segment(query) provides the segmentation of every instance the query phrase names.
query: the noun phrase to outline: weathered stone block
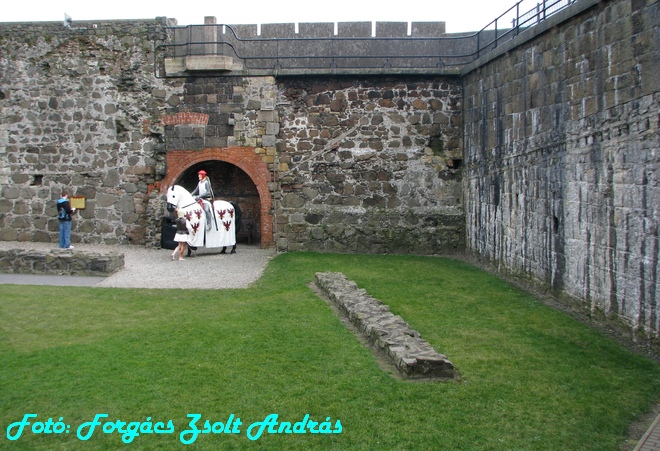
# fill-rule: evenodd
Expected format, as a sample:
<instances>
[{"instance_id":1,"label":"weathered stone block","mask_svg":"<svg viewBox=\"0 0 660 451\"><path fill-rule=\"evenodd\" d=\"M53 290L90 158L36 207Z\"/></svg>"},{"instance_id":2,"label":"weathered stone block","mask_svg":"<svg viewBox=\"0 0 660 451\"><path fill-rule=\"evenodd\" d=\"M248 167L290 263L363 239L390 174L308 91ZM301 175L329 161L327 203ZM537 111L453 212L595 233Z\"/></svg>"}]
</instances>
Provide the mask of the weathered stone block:
<instances>
[{"instance_id":1,"label":"weathered stone block","mask_svg":"<svg viewBox=\"0 0 660 451\"><path fill-rule=\"evenodd\" d=\"M40 274L69 275L106 276L124 268L124 255L113 252L101 253L74 250L54 249L49 251L16 249L0 251L0 272L9 273Z\"/></svg>"}]
</instances>

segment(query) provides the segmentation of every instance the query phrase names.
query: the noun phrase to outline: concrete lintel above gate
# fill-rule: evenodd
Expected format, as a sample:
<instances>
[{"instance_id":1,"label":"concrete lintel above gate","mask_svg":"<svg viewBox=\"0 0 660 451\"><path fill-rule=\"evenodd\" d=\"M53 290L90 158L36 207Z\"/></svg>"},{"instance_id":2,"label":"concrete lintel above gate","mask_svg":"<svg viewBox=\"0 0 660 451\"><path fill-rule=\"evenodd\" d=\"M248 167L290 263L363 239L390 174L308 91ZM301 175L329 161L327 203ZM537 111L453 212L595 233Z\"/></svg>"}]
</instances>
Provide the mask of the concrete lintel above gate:
<instances>
[{"instance_id":1,"label":"concrete lintel above gate","mask_svg":"<svg viewBox=\"0 0 660 451\"><path fill-rule=\"evenodd\" d=\"M167 75L172 75L187 72L218 71L239 71L243 69L243 64L235 60L231 56L217 55L194 55L185 57L169 58L165 59L165 70Z\"/></svg>"}]
</instances>

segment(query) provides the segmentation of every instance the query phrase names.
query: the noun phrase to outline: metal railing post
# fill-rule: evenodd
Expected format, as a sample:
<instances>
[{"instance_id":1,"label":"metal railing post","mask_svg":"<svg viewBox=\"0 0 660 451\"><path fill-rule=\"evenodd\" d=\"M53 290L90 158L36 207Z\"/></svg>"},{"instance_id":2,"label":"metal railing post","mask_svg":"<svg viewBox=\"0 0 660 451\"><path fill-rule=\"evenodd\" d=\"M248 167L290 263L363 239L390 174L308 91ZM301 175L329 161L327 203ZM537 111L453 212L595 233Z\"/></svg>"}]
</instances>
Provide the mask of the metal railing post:
<instances>
[{"instance_id":1,"label":"metal railing post","mask_svg":"<svg viewBox=\"0 0 660 451\"><path fill-rule=\"evenodd\" d=\"M480 43L481 31L477 33L477 58L481 57L480 56L480 49L481 51Z\"/></svg>"}]
</instances>

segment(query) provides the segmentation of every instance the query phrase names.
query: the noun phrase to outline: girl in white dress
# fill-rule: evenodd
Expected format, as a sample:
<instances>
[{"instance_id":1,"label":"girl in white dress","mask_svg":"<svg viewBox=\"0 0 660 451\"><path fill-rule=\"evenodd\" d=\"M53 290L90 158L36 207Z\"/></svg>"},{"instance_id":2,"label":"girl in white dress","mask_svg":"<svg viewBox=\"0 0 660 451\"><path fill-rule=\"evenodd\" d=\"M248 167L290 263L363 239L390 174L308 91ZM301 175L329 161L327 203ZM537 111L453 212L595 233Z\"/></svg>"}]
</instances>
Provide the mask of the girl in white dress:
<instances>
[{"instance_id":1,"label":"girl in white dress","mask_svg":"<svg viewBox=\"0 0 660 451\"><path fill-rule=\"evenodd\" d=\"M178 244L171 256L174 262L177 252L179 255L178 261L184 261L184 254L187 247L188 235L189 233L187 228L186 219L182 216L178 216L178 212L176 221L177 231L173 240L179 243Z\"/></svg>"}]
</instances>

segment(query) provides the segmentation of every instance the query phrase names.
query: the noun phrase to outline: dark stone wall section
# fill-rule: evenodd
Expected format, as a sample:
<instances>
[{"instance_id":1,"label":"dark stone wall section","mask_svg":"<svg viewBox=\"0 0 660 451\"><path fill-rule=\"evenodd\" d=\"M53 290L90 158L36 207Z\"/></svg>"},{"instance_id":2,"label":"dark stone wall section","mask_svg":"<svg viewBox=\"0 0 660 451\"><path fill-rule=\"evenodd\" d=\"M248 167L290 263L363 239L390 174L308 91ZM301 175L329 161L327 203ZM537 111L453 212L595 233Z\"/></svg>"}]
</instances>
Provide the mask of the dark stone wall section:
<instances>
[{"instance_id":1,"label":"dark stone wall section","mask_svg":"<svg viewBox=\"0 0 660 451\"><path fill-rule=\"evenodd\" d=\"M513 275L577 303L592 312L599 311L628 325L634 339L656 337L660 329L658 302L660 295L660 223L659 95L660 52L657 43L660 2L601 1L596 6L467 74L463 79L465 90L465 203L468 250L506 274Z\"/></svg>"}]
</instances>

